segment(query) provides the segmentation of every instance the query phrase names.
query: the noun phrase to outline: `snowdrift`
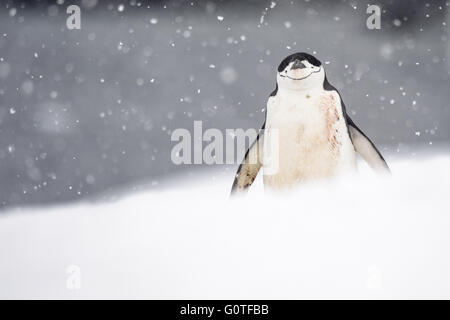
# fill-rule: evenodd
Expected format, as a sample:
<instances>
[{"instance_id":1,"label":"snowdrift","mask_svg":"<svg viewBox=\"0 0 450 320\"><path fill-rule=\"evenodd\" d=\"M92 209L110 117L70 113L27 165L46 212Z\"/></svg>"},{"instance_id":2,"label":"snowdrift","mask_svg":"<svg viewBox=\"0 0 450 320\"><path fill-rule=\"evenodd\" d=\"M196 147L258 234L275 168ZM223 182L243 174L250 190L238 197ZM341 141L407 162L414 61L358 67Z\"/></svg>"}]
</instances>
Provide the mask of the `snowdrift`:
<instances>
[{"instance_id":1,"label":"snowdrift","mask_svg":"<svg viewBox=\"0 0 450 320\"><path fill-rule=\"evenodd\" d=\"M128 196L116 202L27 209L3 214L0 219L0 298L174 298L178 299L243 298L263 299L332 298L450 298L450 218L449 201L450 179L450 154L438 156L390 161L393 177L375 177L364 167L359 176L333 182L309 184L287 194L271 195L263 192L260 180L246 198L229 201L228 196L231 179L212 179L209 175L163 192L146 192ZM79 289L67 286L74 266L79 270Z\"/></svg>"}]
</instances>

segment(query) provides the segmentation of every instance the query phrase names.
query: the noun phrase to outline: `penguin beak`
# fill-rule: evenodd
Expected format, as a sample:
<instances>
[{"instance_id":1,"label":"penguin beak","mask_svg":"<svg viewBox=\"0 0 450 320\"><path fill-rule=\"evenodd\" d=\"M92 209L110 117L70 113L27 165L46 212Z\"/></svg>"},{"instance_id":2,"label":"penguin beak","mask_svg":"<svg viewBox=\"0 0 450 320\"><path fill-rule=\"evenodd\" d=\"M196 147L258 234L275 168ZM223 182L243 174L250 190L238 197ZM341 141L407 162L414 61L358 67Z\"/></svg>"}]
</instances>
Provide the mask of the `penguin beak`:
<instances>
[{"instance_id":1,"label":"penguin beak","mask_svg":"<svg viewBox=\"0 0 450 320\"><path fill-rule=\"evenodd\" d=\"M300 60L296 59L294 63L291 67L291 70L300 69L306 68L306 67Z\"/></svg>"}]
</instances>

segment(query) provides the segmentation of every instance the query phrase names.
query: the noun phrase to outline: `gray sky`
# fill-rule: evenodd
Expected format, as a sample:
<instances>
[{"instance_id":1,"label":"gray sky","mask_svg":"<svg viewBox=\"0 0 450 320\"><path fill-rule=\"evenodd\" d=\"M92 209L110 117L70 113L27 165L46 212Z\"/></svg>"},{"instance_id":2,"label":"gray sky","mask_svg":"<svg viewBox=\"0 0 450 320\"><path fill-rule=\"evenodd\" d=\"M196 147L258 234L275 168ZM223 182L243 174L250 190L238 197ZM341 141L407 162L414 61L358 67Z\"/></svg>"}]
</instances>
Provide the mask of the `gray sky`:
<instances>
[{"instance_id":1,"label":"gray sky","mask_svg":"<svg viewBox=\"0 0 450 320\"><path fill-rule=\"evenodd\" d=\"M339 89L351 117L387 154L403 153L412 154L416 148L433 148L448 144L450 135L449 80L450 58L448 1L434 1L429 4L419 1L382 3L381 30L367 30L366 3L358 1L274 2L252 2L244 6L239 0L230 3L161 1L139 6L137 1L125 1L121 7L114 1L80 1L82 30L67 30L66 23L68 2L3 2L0 6L0 202L3 207L60 202L111 194L115 189L143 184L147 187L160 188L168 176L206 169L205 166L175 166L170 160L171 132L178 128L193 129L193 120L202 120L204 128L256 128L262 124L266 99L275 86L275 70L281 60L292 52L305 51L314 54L324 63L329 81Z\"/></svg>"}]
</instances>

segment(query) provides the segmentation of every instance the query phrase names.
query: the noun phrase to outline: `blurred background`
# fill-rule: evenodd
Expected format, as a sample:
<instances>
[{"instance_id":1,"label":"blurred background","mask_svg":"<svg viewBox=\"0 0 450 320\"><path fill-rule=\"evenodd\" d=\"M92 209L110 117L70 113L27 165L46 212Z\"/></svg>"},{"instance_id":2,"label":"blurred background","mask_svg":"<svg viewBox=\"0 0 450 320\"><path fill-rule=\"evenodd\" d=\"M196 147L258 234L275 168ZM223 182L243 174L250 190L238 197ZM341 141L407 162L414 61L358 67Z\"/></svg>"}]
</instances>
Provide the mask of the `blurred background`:
<instances>
[{"instance_id":1,"label":"blurred background","mask_svg":"<svg viewBox=\"0 0 450 320\"><path fill-rule=\"evenodd\" d=\"M203 128L259 128L263 122L266 99L275 86L275 69L285 56L298 51L311 52L324 63L329 81L338 88L354 121L371 137L388 159L399 155L413 157L422 151L436 152L448 147L450 140L450 82L449 1L296 1L103 1L91 0L75 1L60 0L56 1L2 1L0 7L0 209L41 204L49 204L86 199L108 199L121 191L145 188L160 189L168 187L167 181L176 181L187 175L193 176L211 167L205 165L175 166L170 159L172 131L178 128L193 129L194 120L203 120ZM381 5L381 30L369 30L366 25L368 3ZM81 7L81 30L70 30L66 27L67 7L75 3ZM230 185L236 166L214 166L215 172L230 176Z\"/></svg>"}]
</instances>

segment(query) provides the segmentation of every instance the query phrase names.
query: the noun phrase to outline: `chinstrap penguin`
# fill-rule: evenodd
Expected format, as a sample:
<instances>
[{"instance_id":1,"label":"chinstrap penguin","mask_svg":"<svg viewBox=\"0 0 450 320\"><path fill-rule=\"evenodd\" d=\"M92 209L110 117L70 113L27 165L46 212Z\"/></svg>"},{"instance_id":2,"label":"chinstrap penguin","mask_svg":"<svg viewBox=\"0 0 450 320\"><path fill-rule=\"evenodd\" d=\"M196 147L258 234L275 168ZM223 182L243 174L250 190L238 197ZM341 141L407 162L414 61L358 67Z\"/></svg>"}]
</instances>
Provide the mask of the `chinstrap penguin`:
<instances>
[{"instance_id":1,"label":"chinstrap penguin","mask_svg":"<svg viewBox=\"0 0 450 320\"><path fill-rule=\"evenodd\" d=\"M254 181L261 167L264 167L264 186L273 189L284 189L306 181L333 177L349 171L356 171L356 151L375 171L390 172L388 165L371 140L359 129L346 112L345 106L339 93L328 81L322 63L312 55L305 53L295 53L285 58L278 67L276 88L271 94L267 102L265 121L256 140L248 150L236 174L232 188L232 194L246 191ZM267 141L271 132L277 132L277 155L269 157L260 149L267 148ZM265 167L272 167L276 159L276 171L267 173Z\"/></svg>"}]
</instances>

